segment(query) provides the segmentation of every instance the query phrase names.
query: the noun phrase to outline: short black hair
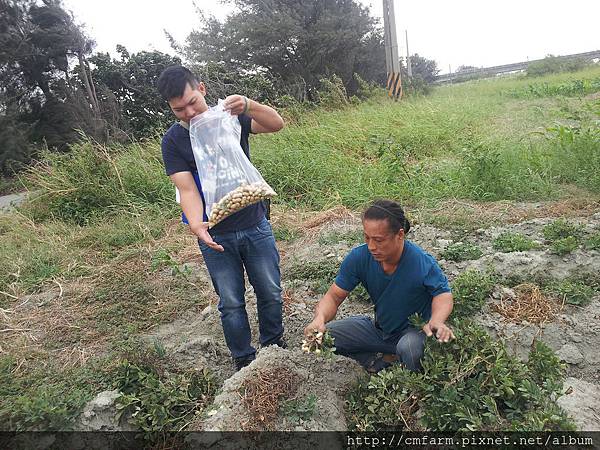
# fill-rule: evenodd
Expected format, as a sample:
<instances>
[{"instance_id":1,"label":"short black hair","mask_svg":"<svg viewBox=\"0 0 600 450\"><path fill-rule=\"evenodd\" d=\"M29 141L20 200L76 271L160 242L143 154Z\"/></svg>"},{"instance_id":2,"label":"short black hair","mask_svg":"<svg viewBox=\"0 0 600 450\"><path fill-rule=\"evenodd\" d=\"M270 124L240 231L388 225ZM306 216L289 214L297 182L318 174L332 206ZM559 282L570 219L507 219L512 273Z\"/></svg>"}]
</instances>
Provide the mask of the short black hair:
<instances>
[{"instance_id":1,"label":"short black hair","mask_svg":"<svg viewBox=\"0 0 600 450\"><path fill-rule=\"evenodd\" d=\"M362 216L362 220L388 220L389 227L393 234L397 234L402 228L407 234L409 231L411 226L409 221L405 216L404 210L402 208L396 201L381 199L373 202L364 212Z\"/></svg>"},{"instance_id":2,"label":"short black hair","mask_svg":"<svg viewBox=\"0 0 600 450\"><path fill-rule=\"evenodd\" d=\"M170 66L163 70L157 82L157 88L164 100L168 101L174 98L178 98L182 96L188 83L194 90L198 86L199 82L198 78L188 69L179 65L173 65L175 66Z\"/></svg>"}]
</instances>

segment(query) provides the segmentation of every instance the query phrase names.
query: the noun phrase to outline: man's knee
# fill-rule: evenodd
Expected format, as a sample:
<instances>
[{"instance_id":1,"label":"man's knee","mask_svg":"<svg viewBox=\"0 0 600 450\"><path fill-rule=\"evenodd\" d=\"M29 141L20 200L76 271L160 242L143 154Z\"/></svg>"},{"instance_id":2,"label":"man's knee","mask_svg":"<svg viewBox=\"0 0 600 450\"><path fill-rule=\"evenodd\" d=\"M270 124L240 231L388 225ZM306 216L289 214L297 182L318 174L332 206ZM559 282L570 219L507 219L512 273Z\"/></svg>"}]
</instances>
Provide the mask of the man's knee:
<instances>
[{"instance_id":1,"label":"man's knee","mask_svg":"<svg viewBox=\"0 0 600 450\"><path fill-rule=\"evenodd\" d=\"M406 367L410 370L416 371L421 369L420 362L424 354L425 334L421 331L410 331L401 337L396 347L396 352L399 358Z\"/></svg>"}]
</instances>

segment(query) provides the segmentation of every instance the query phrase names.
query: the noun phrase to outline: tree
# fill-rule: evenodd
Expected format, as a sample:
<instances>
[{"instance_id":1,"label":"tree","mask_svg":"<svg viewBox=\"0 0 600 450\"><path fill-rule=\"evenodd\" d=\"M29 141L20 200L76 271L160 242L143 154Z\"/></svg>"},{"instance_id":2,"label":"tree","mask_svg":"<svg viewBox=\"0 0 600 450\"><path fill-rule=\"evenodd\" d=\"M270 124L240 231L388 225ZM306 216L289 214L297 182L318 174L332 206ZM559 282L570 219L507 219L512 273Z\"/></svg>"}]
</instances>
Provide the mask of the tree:
<instances>
[{"instance_id":1,"label":"tree","mask_svg":"<svg viewBox=\"0 0 600 450\"><path fill-rule=\"evenodd\" d=\"M89 66L86 59L94 45L75 23L73 17L63 9L60 0L44 0L40 3L32 0L0 0L0 87L0 120L10 129L19 129L8 148L5 143L0 163L4 173L9 171L9 161L26 162L32 153L30 144L46 143L51 148L64 149L70 143L79 138L78 128L100 141L107 139L105 123L101 116L101 106L97 98L95 86L90 77ZM76 75L69 68L75 61L79 63Z\"/></svg>"},{"instance_id":2,"label":"tree","mask_svg":"<svg viewBox=\"0 0 600 450\"><path fill-rule=\"evenodd\" d=\"M117 102L124 122L122 126L137 138L147 137L153 133L155 129L165 126L172 121L172 115L167 103L159 95L156 88L158 78L163 70L170 65L181 64L181 59L156 51L149 52L143 51L131 56L124 46L116 46L121 56L120 60L112 59L108 53L99 53L90 58L95 67L92 73L93 78L108 88Z\"/></svg>"},{"instance_id":3,"label":"tree","mask_svg":"<svg viewBox=\"0 0 600 450\"><path fill-rule=\"evenodd\" d=\"M440 71L437 66L437 63L433 60L428 59L419 55L415 53L415 54L410 57L411 61L412 75L416 78L420 77L426 84L431 84L433 82Z\"/></svg>"},{"instance_id":4,"label":"tree","mask_svg":"<svg viewBox=\"0 0 600 450\"><path fill-rule=\"evenodd\" d=\"M374 18L370 17L367 9L354 0L228 0L238 8L222 23L212 17L202 17L202 28L189 34L185 48L185 56L191 63L200 64L208 62L222 64L225 71L238 73L242 77L251 74L268 75L281 82L288 89L302 87L311 98L318 88L321 79L336 74L342 79L349 94L353 94L359 86L352 74L357 73L363 80L384 82L385 77L384 62L384 50L382 32Z\"/></svg>"}]
</instances>

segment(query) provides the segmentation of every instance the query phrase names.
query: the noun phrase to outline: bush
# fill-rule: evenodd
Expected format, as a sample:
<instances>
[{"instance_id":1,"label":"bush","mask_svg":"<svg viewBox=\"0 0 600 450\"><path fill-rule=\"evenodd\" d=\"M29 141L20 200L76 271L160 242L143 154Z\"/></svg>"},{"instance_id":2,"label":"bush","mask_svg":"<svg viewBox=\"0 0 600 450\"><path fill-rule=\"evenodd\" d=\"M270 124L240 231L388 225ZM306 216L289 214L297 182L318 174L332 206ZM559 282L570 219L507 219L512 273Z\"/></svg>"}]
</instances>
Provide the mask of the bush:
<instances>
[{"instance_id":1,"label":"bush","mask_svg":"<svg viewBox=\"0 0 600 450\"><path fill-rule=\"evenodd\" d=\"M539 244L520 233L502 232L493 242L493 248L499 251L507 253L512 252L521 252L539 248Z\"/></svg>"},{"instance_id":2,"label":"bush","mask_svg":"<svg viewBox=\"0 0 600 450\"><path fill-rule=\"evenodd\" d=\"M328 78L320 79L321 87L318 92L319 103L322 107L330 109L338 109L343 108L349 105L348 96L343 82L341 78L334 74Z\"/></svg>"},{"instance_id":3,"label":"bush","mask_svg":"<svg viewBox=\"0 0 600 450\"><path fill-rule=\"evenodd\" d=\"M566 279L561 281L555 281L548 283L545 290L551 294L558 297L560 301L564 301L565 303L580 306L584 306L590 303L592 298L595 294L595 289L592 287L587 285L582 281L570 279Z\"/></svg>"},{"instance_id":4,"label":"bush","mask_svg":"<svg viewBox=\"0 0 600 450\"><path fill-rule=\"evenodd\" d=\"M468 260L473 260L477 259L481 257L483 253L479 247L473 244L460 242L456 242L458 243L451 244L442 251L440 256L445 259L458 262Z\"/></svg>"},{"instance_id":5,"label":"bush","mask_svg":"<svg viewBox=\"0 0 600 450\"><path fill-rule=\"evenodd\" d=\"M524 365L515 357L509 355L501 342L495 341L481 328L468 321L458 321L453 324L456 340L443 344L434 339L427 339L423 361L423 373L412 373L397 365L361 382L350 394L347 401L347 417L352 431L380 431L388 429L451 431L524 431L575 430L574 425L563 411L554 403L553 398L561 391L564 368L549 348L538 342L531 351L528 364Z\"/></svg>"},{"instance_id":6,"label":"bush","mask_svg":"<svg viewBox=\"0 0 600 450\"><path fill-rule=\"evenodd\" d=\"M215 391L215 386L212 377L206 370L196 371L180 374L159 373L156 368L147 365L135 364L124 359L118 367L114 383L115 388L122 392L121 396L117 398L117 407L121 414L132 413L133 423L143 429L146 439L154 441L163 433L170 431L179 431L185 420L193 417L196 412L201 410L211 401Z\"/></svg>"},{"instance_id":7,"label":"bush","mask_svg":"<svg viewBox=\"0 0 600 450\"><path fill-rule=\"evenodd\" d=\"M593 250L600 250L600 233L596 233L596 234L592 236L588 239L586 243L586 247Z\"/></svg>"},{"instance_id":8,"label":"bush","mask_svg":"<svg viewBox=\"0 0 600 450\"><path fill-rule=\"evenodd\" d=\"M547 55L544 59L530 63L526 70L527 76L534 77L546 75L553 73L568 72L575 72L583 69L590 65L584 59L567 59L551 55Z\"/></svg>"},{"instance_id":9,"label":"bush","mask_svg":"<svg viewBox=\"0 0 600 450\"><path fill-rule=\"evenodd\" d=\"M551 223L544 226L542 230L544 236L548 241L553 242L562 239L572 237L578 238L581 235L582 229L581 227L566 220L561 218Z\"/></svg>"},{"instance_id":10,"label":"bush","mask_svg":"<svg viewBox=\"0 0 600 450\"><path fill-rule=\"evenodd\" d=\"M551 245L552 251L556 254L561 256L573 252L579 245L579 241L576 237L572 236L567 236L569 237L558 239L553 241Z\"/></svg>"},{"instance_id":11,"label":"bush","mask_svg":"<svg viewBox=\"0 0 600 450\"><path fill-rule=\"evenodd\" d=\"M452 317L470 317L479 312L487 300L493 289L496 280L494 275L474 270L467 270L459 275L452 283L452 290L454 301L454 305Z\"/></svg>"}]
</instances>

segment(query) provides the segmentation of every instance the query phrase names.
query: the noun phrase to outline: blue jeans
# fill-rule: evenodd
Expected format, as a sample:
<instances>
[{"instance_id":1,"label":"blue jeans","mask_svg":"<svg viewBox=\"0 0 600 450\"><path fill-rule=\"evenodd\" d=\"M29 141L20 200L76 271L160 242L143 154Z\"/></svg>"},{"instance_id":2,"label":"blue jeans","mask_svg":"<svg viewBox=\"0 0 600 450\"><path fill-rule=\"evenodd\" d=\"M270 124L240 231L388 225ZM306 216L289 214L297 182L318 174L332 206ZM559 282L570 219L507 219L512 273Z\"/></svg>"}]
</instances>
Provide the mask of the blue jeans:
<instances>
[{"instance_id":1,"label":"blue jeans","mask_svg":"<svg viewBox=\"0 0 600 450\"><path fill-rule=\"evenodd\" d=\"M214 241L223 246L224 252L215 251L199 240L199 245L215 290L219 298L218 309L220 313L225 339L233 358L242 358L255 356L256 350L251 344L251 333L246 310L244 268L256 295L261 347L276 343L283 337L282 308L282 300L280 282L279 254L275 245L275 241L270 223L264 218L255 226L234 232L218 233L212 235Z\"/></svg>"},{"instance_id":2,"label":"blue jeans","mask_svg":"<svg viewBox=\"0 0 600 450\"><path fill-rule=\"evenodd\" d=\"M353 316L348 318L331 322L326 326L335 341L336 353L353 358L359 362L363 367L368 368L374 361L377 353L396 354L399 360L411 371L421 371L421 359L424 353L425 333L410 326L401 332L391 335L387 335L373 323L369 317L363 316Z\"/></svg>"}]
</instances>

